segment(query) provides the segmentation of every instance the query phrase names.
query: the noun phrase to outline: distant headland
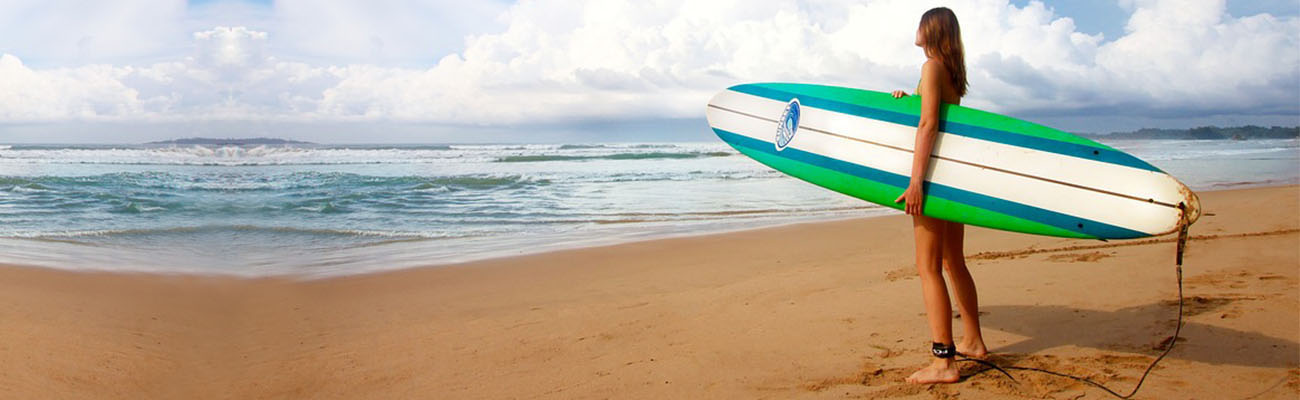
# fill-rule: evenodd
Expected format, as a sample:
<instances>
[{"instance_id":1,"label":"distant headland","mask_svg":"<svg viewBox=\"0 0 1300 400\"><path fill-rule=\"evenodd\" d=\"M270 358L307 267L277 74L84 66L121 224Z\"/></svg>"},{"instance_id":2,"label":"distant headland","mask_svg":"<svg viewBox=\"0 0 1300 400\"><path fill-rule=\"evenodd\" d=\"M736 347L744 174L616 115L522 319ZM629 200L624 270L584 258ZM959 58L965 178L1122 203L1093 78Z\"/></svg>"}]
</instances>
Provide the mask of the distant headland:
<instances>
[{"instance_id":1,"label":"distant headland","mask_svg":"<svg viewBox=\"0 0 1300 400\"><path fill-rule=\"evenodd\" d=\"M1085 133L1081 135L1092 138L1113 139L1159 139L1182 140L1237 140L1260 139L1292 139L1300 137L1300 127L1283 127L1279 126L1267 127L1248 125L1237 127L1218 127L1206 126L1188 129L1164 129L1148 128L1127 132L1117 132L1106 134Z\"/></svg>"},{"instance_id":2,"label":"distant headland","mask_svg":"<svg viewBox=\"0 0 1300 400\"><path fill-rule=\"evenodd\" d=\"M188 145L192 144L197 145L272 145L295 144L316 144L311 142L274 138L266 138L262 137L254 138L196 138L186 138L161 141L148 142L144 144L179 144Z\"/></svg>"}]
</instances>

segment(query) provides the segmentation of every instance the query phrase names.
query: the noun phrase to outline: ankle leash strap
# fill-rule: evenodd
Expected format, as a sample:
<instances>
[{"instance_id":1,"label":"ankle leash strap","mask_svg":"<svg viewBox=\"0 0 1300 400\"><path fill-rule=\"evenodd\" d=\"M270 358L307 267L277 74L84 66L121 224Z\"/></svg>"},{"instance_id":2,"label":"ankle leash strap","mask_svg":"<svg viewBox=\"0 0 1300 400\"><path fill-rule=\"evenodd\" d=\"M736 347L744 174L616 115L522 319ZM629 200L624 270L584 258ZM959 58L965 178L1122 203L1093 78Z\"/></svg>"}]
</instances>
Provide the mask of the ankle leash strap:
<instances>
[{"instance_id":1,"label":"ankle leash strap","mask_svg":"<svg viewBox=\"0 0 1300 400\"><path fill-rule=\"evenodd\" d=\"M936 342L932 342L932 353L935 357L940 358L954 358L957 352L955 346L956 345L945 345L941 343Z\"/></svg>"}]
</instances>

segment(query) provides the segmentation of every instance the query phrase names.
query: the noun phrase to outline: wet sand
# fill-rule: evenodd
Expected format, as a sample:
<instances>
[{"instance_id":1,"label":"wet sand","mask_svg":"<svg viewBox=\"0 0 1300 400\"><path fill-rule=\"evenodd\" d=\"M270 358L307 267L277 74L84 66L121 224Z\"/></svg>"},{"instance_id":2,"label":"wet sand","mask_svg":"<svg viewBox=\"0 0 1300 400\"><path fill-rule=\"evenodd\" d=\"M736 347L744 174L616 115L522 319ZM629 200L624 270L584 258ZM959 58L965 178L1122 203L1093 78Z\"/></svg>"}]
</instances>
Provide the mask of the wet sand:
<instances>
[{"instance_id":1,"label":"wet sand","mask_svg":"<svg viewBox=\"0 0 1300 400\"><path fill-rule=\"evenodd\" d=\"M0 269L0 398L775 398L1107 398L1104 392L1074 381L1014 370L1019 385L976 364L963 364L964 381L951 385L908 385L902 378L929 361L927 329L914 265L909 217L899 215L805 224L563 251L469 263L309 281L79 272L10 266ZM1173 330L1177 307L1172 238L1103 242L1039 237L970 227L965 250L979 289L986 340L996 362L1085 375L1126 394ZM1300 385L1300 186L1201 192L1205 214L1195 226L1184 265L1186 306L1182 340L1145 382L1138 398L1297 398Z\"/></svg>"}]
</instances>

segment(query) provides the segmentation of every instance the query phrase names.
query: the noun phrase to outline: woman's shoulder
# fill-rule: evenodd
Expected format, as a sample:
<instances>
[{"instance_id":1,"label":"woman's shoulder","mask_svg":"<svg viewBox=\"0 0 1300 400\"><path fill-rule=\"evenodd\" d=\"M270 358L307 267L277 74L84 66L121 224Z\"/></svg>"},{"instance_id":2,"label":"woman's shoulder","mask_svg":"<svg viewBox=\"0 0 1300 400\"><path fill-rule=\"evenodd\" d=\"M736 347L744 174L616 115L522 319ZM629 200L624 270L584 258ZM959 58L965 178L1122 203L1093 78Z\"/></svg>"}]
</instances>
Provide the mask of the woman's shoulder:
<instances>
[{"instance_id":1,"label":"woman's shoulder","mask_svg":"<svg viewBox=\"0 0 1300 400\"><path fill-rule=\"evenodd\" d=\"M923 74L927 73L936 74L942 75L947 73L946 67L943 62L937 59L932 58L928 58L923 64L922 69Z\"/></svg>"},{"instance_id":2,"label":"woman's shoulder","mask_svg":"<svg viewBox=\"0 0 1300 400\"><path fill-rule=\"evenodd\" d=\"M922 81L927 80L937 82L941 82L945 80L945 76L948 74L942 62L935 59L929 59L922 65Z\"/></svg>"},{"instance_id":3,"label":"woman's shoulder","mask_svg":"<svg viewBox=\"0 0 1300 400\"><path fill-rule=\"evenodd\" d=\"M946 67L942 61L934 58L928 58L922 66L922 80L930 82L938 86L940 93L948 94L941 97L946 103L960 104L960 96L955 94L956 92L952 85L949 73Z\"/></svg>"}]
</instances>

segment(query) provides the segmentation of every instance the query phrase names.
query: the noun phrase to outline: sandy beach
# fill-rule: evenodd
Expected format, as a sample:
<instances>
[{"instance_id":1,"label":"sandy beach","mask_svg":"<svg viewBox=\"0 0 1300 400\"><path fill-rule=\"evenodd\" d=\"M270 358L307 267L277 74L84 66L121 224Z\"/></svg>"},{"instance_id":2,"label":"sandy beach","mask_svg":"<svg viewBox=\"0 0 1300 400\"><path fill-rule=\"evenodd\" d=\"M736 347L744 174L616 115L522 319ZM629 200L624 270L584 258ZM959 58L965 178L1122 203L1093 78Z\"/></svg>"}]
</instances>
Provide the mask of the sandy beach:
<instances>
[{"instance_id":1,"label":"sandy beach","mask_svg":"<svg viewBox=\"0 0 1300 400\"><path fill-rule=\"evenodd\" d=\"M721 234L665 239L347 277L310 280L76 272L16 266L0 267L0 398L125 399L158 398L360 398L561 398L1108 398L1102 391L1071 380L1012 370L1019 383L972 363L963 363L964 381L950 385L909 386L902 379L929 360L927 331L913 259L910 221L900 215L791 225ZM997 363L1045 368L1089 377L1126 394L1174 328L1177 308L1173 238L1107 242L1061 239L968 228L966 251L978 286L986 339ZM1300 186L1202 192L1203 217L1194 225L1185 264L1186 317L1179 344L1149 377L1138 398L1297 398L1300 387Z\"/></svg>"}]
</instances>

